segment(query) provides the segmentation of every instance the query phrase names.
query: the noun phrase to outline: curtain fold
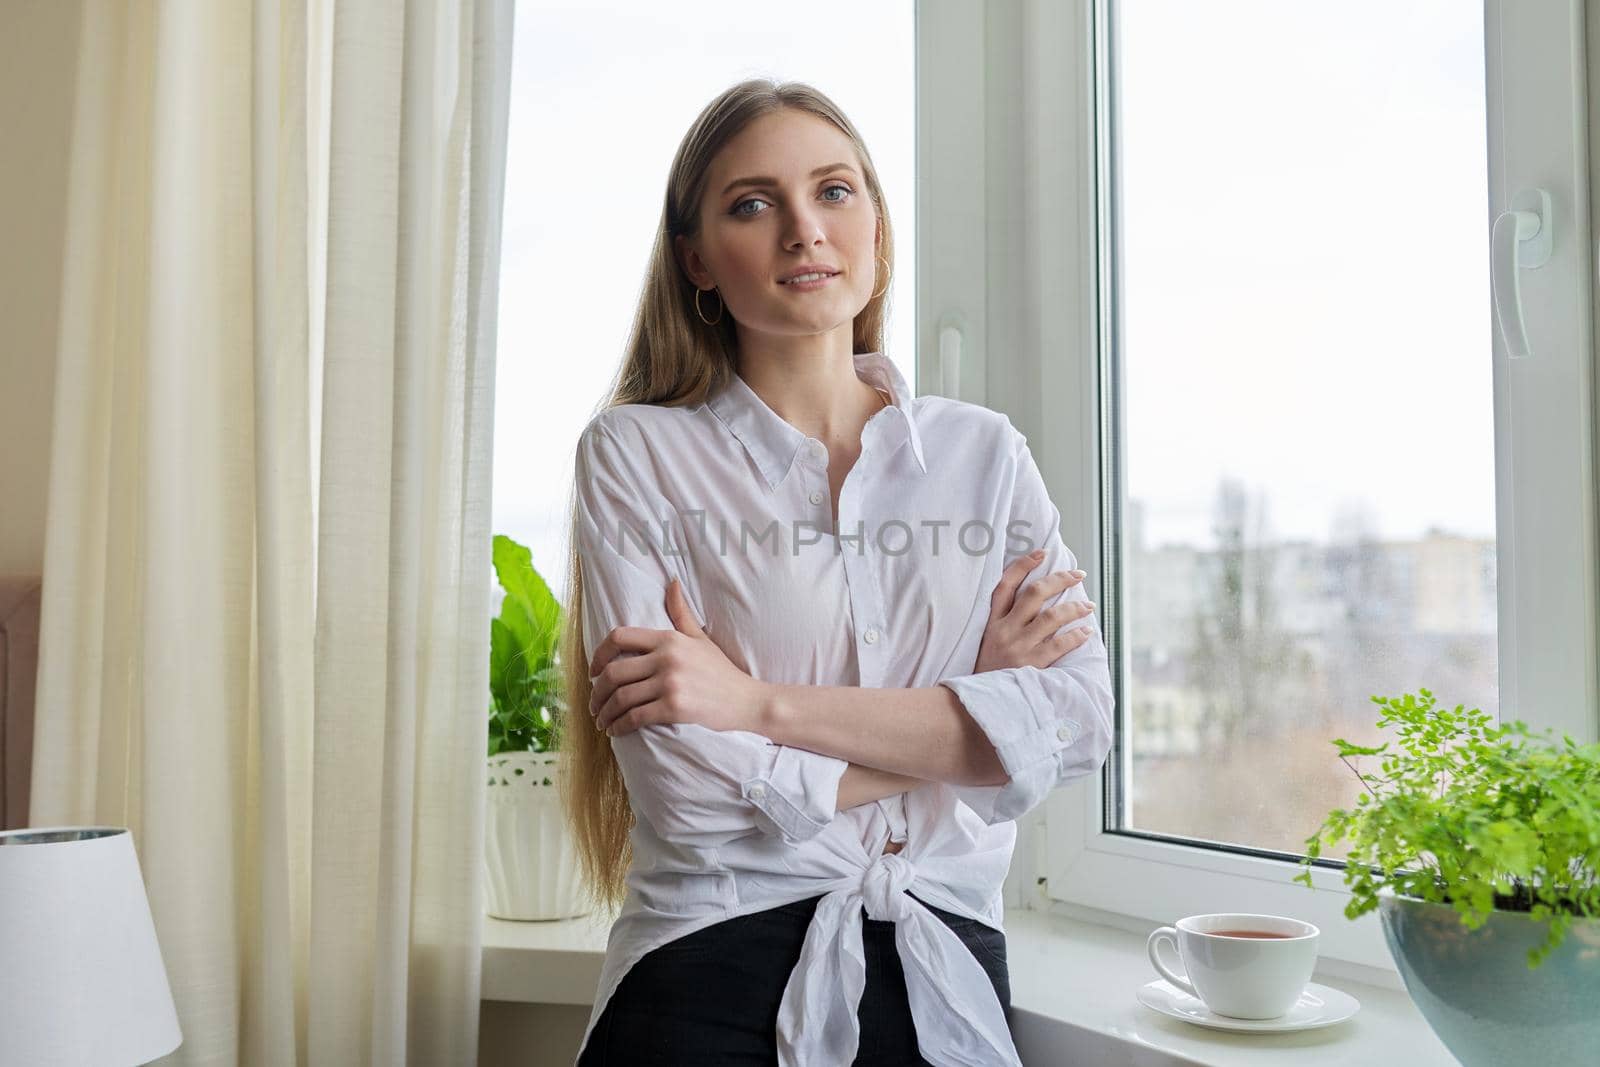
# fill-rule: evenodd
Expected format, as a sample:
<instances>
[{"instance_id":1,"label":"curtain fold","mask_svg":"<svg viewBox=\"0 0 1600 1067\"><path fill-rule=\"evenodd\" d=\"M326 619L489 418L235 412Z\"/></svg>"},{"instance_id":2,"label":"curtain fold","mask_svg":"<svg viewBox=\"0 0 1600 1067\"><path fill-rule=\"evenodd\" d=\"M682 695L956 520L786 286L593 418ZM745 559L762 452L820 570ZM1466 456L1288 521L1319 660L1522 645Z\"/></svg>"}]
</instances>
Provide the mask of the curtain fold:
<instances>
[{"instance_id":1,"label":"curtain fold","mask_svg":"<svg viewBox=\"0 0 1600 1067\"><path fill-rule=\"evenodd\" d=\"M490 558L492 396L513 0L257 0L253 3L172 2L85 5L73 136L44 575L31 820L34 825L125 825L132 828L185 1038L167 1062L273 1064L462 1064L477 1060Z\"/></svg>"}]
</instances>

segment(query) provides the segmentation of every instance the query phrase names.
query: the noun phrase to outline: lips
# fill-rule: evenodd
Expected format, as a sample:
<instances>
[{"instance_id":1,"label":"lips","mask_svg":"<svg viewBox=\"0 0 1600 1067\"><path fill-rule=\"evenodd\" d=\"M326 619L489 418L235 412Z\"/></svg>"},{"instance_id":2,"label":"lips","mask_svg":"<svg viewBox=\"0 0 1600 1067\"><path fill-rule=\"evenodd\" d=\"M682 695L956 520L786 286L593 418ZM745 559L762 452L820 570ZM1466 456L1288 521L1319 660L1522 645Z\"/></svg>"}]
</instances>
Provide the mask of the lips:
<instances>
[{"instance_id":1,"label":"lips","mask_svg":"<svg viewBox=\"0 0 1600 1067\"><path fill-rule=\"evenodd\" d=\"M800 278L805 278L809 281L821 280L810 275L821 275L825 277L836 276L840 271L823 266L815 266L797 270L779 280L779 284L789 284Z\"/></svg>"}]
</instances>

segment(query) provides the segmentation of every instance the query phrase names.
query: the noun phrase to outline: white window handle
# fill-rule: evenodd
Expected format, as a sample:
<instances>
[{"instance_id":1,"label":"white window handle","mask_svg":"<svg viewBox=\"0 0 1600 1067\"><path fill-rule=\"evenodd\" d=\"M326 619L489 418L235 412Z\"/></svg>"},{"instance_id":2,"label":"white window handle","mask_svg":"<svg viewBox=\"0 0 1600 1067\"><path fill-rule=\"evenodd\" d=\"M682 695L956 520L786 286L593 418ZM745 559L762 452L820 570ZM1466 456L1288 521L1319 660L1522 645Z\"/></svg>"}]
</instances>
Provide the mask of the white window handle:
<instances>
[{"instance_id":1,"label":"white window handle","mask_svg":"<svg viewBox=\"0 0 1600 1067\"><path fill-rule=\"evenodd\" d=\"M1551 199L1544 189L1523 189L1513 197L1511 208L1495 218L1491 234L1491 281L1495 313L1509 358L1524 358L1530 354L1520 298L1519 268L1537 269L1549 261L1552 244Z\"/></svg>"}]
</instances>

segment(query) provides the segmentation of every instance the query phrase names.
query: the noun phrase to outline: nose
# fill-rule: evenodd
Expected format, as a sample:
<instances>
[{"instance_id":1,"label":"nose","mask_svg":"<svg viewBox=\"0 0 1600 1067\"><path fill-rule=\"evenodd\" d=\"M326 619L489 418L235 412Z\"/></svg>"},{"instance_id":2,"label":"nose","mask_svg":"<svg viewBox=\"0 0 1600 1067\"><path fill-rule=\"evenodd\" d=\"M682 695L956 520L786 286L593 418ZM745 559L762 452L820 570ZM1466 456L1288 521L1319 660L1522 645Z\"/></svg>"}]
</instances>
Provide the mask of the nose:
<instances>
[{"instance_id":1,"label":"nose","mask_svg":"<svg viewBox=\"0 0 1600 1067\"><path fill-rule=\"evenodd\" d=\"M795 208L790 214L784 237L785 247L791 250L808 248L820 242L825 236L818 209L810 205Z\"/></svg>"}]
</instances>

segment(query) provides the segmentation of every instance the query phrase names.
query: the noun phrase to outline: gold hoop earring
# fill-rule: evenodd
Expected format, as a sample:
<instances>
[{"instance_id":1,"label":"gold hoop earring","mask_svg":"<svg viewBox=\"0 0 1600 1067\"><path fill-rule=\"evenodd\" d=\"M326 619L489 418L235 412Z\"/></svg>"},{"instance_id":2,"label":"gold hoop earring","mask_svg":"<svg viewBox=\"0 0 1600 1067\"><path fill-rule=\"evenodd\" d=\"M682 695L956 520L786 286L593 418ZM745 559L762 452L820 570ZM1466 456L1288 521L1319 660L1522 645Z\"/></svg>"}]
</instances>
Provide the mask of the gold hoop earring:
<instances>
[{"instance_id":1,"label":"gold hoop earring","mask_svg":"<svg viewBox=\"0 0 1600 1067\"><path fill-rule=\"evenodd\" d=\"M884 262L888 276L886 279L883 290L873 294L871 299L876 299L883 295L887 290L892 279L892 270L888 261L885 257L880 254L875 258Z\"/></svg>"},{"instance_id":2,"label":"gold hoop earring","mask_svg":"<svg viewBox=\"0 0 1600 1067\"><path fill-rule=\"evenodd\" d=\"M706 319L700 306L700 298L703 291L697 288L696 289L694 300L696 311L702 322L708 325L715 325L720 322L722 317L724 304L718 291L719 303L719 312L717 318L713 320ZM717 291L715 286L712 291Z\"/></svg>"}]
</instances>

